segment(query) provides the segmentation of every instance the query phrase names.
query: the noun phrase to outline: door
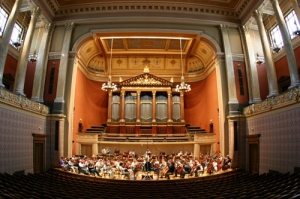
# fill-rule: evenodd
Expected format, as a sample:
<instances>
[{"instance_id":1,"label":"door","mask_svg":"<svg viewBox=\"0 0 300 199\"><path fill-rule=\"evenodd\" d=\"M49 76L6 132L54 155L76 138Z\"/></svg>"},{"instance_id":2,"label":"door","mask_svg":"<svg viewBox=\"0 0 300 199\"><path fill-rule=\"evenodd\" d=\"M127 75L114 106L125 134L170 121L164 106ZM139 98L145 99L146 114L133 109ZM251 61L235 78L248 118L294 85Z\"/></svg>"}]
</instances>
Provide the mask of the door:
<instances>
[{"instance_id":1,"label":"door","mask_svg":"<svg viewBox=\"0 0 300 199\"><path fill-rule=\"evenodd\" d=\"M259 172L259 155L258 144L249 144L249 172L254 174L258 174Z\"/></svg>"},{"instance_id":2,"label":"door","mask_svg":"<svg viewBox=\"0 0 300 199\"><path fill-rule=\"evenodd\" d=\"M43 173L44 171L44 144L42 143L34 143L34 174Z\"/></svg>"}]
</instances>

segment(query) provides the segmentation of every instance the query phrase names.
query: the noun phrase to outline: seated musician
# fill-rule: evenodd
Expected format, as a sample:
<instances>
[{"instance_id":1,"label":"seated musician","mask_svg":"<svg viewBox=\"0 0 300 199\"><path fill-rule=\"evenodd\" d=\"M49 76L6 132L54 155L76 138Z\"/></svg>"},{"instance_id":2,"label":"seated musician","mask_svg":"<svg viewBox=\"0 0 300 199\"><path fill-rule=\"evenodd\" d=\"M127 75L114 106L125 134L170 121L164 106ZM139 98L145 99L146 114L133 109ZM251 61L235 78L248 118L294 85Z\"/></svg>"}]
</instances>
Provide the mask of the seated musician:
<instances>
[{"instance_id":1,"label":"seated musician","mask_svg":"<svg viewBox=\"0 0 300 199\"><path fill-rule=\"evenodd\" d=\"M175 164L173 160L172 162L171 158L169 161L168 159L167 167L168 165L168 170L166 174L165 175L168 180L170 179L170 175L173 175L175 171Z\"/></svg>"},{"instance_id":2,"label":"seated musician","mask_svg":"<svg viewBox=\"0 0 300 199\"><path fill-rule=\"evenodd\" d=\"M113 179L114 179L114 170L113 166L110 162L108 159L104 165L104 169L103 167L104 173L110 174L109 175L109 177Z\"/></svg>"},{"instance_id":3,"label":"seated musician","mask_svg":"<svg viewBox=\"0 0 300 199\"><path fill-rule=\"evenodd\" d=\"M90 173L91 173L94 177L96 173L100 178L100 176L99 172L95 169L95 166L94 161L90 160L88 160L87 164L88 162L88 169Z\"/></svg>"},{"instance_id":4,"label":"seated musician","mask_svg":"<svg viewBox=\"0 0 300 199\"><path fill-rule=\"evenodd\" d=\"M104 163L102 159L98 159L98 160L95 164L95 169L99 174L100 177L102 177Z\"/></svg>"},{"instance_id":5,"label":"seated musician","mask_svg":"<svg viewBox=\"0 0 300 199\"><path fill-rule=\"evenodd\" d=\"M123 167L124 166L122 161L121 163L120 161L119 167L121 174L122 175L123 175L129 179L130 179L130 173L127 168Z\"/></svg>"},{"instance_id":6,"label":"seated musician","mask_svg":"<svg viewBox=\"0 0 300 199\"><path fill-rule=\"evenodd\" d=\"M68 164L66 159L62 157L61 157L59 162L62 169L62 170L67 171L68 169Z\"/></svg>"},{"instance_id":7,"label":"seated musician","mask_svg":"<svg viewBox=\"0 0 300 199\"><path fill-rule=\"evenodd\" d=\"M68 164L69 166L69 170L74 172L75 174L78 169L77 165L76 167L75 164L75 159L73 158L69 158Z\"/></svg>"},{"instance_id":8,"label":"seated musician","mask_svg":"<svg viewBox=\"0 0 300 199\"><path fill-rule=\"evenodd\" d=\"M167 163L164 158L163 160L162 158L162 161L160 167L160 171L161 175L160 178L163 178L165 174L161 172L167 167Z\"/></svg>"},{"instance_id":9,"label":"seated musician","mask_svg":"<svg viewBox=\"0 0 300 199\"><path fill-rule=\"evenodd\" d=\"M231 163L232 161L230 157L229 156L228 154L226 157L226 162L229 169L231 167Z\"/></svg>"},{"instance_id":10,"label":"seated musician","mask_svg":"<svg viewBox=\"0 0 300 199\"><path fill-rule=\"evenodd\" d=\"M79 175L82 171L83 174L88 175L89 173L87 165L84 159L80 160L79 161L79 165L78 169Z\"/></svg>"}]
</instances>

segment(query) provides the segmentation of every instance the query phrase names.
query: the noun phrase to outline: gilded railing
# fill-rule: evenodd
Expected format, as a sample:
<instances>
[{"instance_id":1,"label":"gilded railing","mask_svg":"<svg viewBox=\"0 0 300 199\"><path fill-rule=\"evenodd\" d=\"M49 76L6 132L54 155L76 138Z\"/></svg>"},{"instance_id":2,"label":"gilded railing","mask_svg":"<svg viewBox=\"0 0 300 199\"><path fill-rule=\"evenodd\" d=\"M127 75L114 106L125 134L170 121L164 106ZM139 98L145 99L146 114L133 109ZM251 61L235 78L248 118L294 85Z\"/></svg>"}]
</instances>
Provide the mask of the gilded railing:
<instances>
[{"instance_id":1,"label":"gilded railing","mask_svg":"<svg viewBox=\"0 0 300 199\"><path fill-rule=\"evenodd\" d=\"M243 112L245 116L249 116L258 114L272 110L278 109L286 106L289 105L298 103L300 99L300 86L295 88L294 88L287 92L282 94L275 97L269 98L261 102L254 104L251 105L245 108Z\"/></svg>"},{"instance_id":2,"label":"gilded railing","mask_svg":"<svg viewBox=\"0 0 300 199\"><path fill-rule=\"evenodd\" d=\"M2 88L0 88L0 102L7 104L24 109L30 111L40 114L41 114L45 115L49 113L49 108L46 106L37 102L30 100L23 96L12 93Z\"/></svg>"}]
</instances>

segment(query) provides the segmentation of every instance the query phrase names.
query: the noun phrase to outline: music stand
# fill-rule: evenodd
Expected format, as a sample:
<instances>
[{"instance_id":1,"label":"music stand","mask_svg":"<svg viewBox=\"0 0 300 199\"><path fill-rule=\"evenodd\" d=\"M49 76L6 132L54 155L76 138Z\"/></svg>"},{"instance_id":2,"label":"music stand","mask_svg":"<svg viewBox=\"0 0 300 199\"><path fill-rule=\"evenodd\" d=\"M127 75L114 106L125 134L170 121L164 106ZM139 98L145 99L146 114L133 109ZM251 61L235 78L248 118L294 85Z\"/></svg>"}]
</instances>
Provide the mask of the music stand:
<instances>
[{"instance_id":1,"label":"music stand","mask_svg":"<svg viewBox=\"0 0 300 199\"><path fill-rule=\"evenodd\" d=\"M142 180L152 180L152 178L153 177L149 176L149 172L151 169L151 165L149 161L149 155L152 153L148 153L148 134L147 137L147 151L146 158L146 162L144 168L145 166L146 176L143 176Z\"/></svg>"}]
</instances>

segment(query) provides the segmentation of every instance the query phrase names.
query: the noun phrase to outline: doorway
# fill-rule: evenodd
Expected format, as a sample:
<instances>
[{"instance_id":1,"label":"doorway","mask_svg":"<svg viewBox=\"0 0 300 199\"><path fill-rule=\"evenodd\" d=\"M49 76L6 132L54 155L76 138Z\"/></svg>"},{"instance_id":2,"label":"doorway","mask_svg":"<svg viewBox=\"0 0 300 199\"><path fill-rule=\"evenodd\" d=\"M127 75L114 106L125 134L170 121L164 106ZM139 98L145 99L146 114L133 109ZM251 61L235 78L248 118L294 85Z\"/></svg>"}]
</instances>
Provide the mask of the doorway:
<instances>
[{"instance_id":1,"label":"doorway","mask_svg":"<svg viewBox=\"0 0 300 199\"><path fill-rule=\"evenodd\" d=\"M46 135L40 134L32 134L33 136L33 173L36 174L45 172L45 139Z\"/></svg>"},{"instance_id":2,"label":"doorway","mask_svg":"<svg viewBox=\"0 0 300 199\"><path fill-rule=\"evenodd\" d=\"M259 172L259 140L260 134L256 134L258 135L251 135L247 136L248 140L248 169L250 173L254 174L258 174Z\"/></svg>"}]
</instances>

